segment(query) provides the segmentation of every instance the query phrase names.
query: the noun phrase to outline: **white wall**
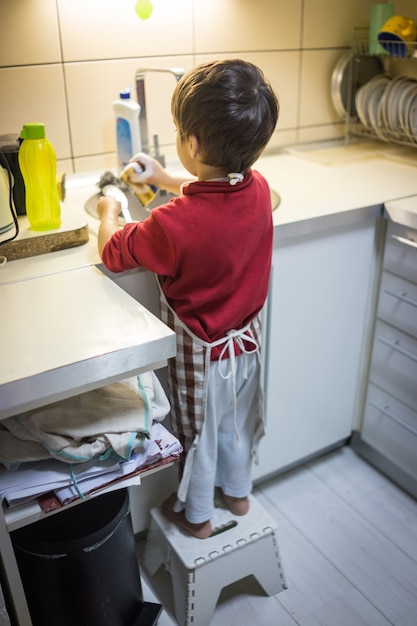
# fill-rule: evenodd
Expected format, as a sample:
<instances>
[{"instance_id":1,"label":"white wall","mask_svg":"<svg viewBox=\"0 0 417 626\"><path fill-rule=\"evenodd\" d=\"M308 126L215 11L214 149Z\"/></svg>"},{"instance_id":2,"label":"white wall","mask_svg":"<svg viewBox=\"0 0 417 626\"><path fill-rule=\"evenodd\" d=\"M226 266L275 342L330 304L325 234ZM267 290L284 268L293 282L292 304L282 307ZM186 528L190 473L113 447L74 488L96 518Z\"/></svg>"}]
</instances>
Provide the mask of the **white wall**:
<instances>
[{"instance_id":1,"label":"white wall","mask_svg":"<svg viewBox=\"0 0 417 626\"><path fill-rule=\"evenodd\" d=\"M191 0L153 0L154 12L148 21L140 21L134 10L135 0L0 0L0 133L19 132L24 122L45 122L48 137L54 145L59 159L58 170L69 173L115 167L115 136L112 103L122 88L134 84L135 70L140 66L162 67L177 66L188 68L205 59L239 56L255 62L263 69L277 91L281 104L281 118L270 147L338 136L343 132L343 124L334 111L330 96L331 71L349 43L353 27L368 25L372 0ZM174 84L172 76L152 74L147 83L151 135L157 132L165 153L174 154L174 138L170 110L170 97ZM397 11L417 18L416 0L401 0L396 3Z\"/></svg>"}]
</instances>

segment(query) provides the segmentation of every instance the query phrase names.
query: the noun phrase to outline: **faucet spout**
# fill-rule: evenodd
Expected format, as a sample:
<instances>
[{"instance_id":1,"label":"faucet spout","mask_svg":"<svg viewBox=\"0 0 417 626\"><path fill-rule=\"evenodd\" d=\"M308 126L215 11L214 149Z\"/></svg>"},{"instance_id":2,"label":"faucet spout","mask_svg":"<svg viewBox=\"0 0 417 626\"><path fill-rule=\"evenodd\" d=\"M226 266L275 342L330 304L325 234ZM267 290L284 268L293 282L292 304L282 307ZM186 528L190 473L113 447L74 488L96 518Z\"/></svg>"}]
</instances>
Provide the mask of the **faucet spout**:
<instances>
[{"instance_id":1,"label":"faucet spout","mask_svg":"<svg viewBox=\"0 0 417 626\"><path fill-rule=\"evenodd\" d=\"M135 80L138 104L140 105L140 112L139 123L141 135L142 151L150 155L149 135L148 130L147 114L145 90L145 74L149 72L157 72L172 73L177 83L184 74L184 69L179 67L167 68L148 68L140 68L136 71ZM157 148L158 144L158 140L156 135L154 135L154 144L156 152L156 158L162 159L164 158L159 156Z\"/></svg>"}]
</instances>

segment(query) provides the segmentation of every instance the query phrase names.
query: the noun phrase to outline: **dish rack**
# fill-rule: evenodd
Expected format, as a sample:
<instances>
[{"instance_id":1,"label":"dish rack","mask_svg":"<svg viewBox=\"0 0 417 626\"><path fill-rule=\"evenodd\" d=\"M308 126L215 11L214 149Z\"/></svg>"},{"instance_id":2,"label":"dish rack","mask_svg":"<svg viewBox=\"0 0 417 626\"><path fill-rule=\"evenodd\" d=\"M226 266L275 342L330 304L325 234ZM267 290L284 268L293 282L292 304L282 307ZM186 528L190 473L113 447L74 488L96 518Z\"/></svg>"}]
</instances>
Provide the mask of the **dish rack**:
<instances>
[{"instance_id":1,"label":"dish rack","mask_svg":"<svg viewBox=\"0 0 417 626\"><path fill-rule=\"evenodd\" d=\"M357 136L417 148L417 41L410 44L416 50L413 56L401 57L390 54L370 54L370 44L377 43L369 40L368 29L354 29L350 50L351 63L347 70L347 83L345 119L345 138L347 142ZM368 63L368 75L356 67L362 62Z\"/></svg>"}]
</instances>

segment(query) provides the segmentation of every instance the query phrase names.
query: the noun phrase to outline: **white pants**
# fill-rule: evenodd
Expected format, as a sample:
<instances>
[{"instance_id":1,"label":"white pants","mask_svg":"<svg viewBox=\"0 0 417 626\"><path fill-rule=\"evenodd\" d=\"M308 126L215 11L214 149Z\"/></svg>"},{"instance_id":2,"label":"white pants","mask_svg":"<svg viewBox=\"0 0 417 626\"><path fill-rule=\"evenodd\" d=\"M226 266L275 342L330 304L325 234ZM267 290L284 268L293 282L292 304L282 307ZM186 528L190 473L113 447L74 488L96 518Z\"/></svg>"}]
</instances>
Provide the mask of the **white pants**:
<instances>
[{"instance_id":1,"label":"white pants","mask_svg":"<svg viewBox=\"0 0 417 626\"><path fill-rule=\"evenodd\" d=\"M232 377L225 379L220 376L218 361L210 363L210 381L207 400L207 409L205 419L198 446L195 454L185 507L186 518L192 523L199 523L209 520L212 516L214 508L214 486L220 487L226 495L237 497L247 497L252 489L251 475L252 453L258 404L259 364L257 352L238 356L236 360L236 391L237 405L236 422L239 438L237 436L234 420ZM246 359L248 377L244 378L244 359ZM227 362L223 361L219 366L227 368Z\"/></svg>"}]
</instances>

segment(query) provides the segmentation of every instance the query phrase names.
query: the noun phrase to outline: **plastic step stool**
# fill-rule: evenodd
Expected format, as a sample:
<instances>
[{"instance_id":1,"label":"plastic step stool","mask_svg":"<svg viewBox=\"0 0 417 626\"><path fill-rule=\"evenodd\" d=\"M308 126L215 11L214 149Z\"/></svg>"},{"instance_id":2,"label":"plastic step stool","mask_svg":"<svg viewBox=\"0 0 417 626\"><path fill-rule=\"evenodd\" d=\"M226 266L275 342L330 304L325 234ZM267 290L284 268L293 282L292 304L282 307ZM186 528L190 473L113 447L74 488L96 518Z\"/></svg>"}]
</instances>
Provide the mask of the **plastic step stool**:
<instances>
[{"instance_id":1,"label":"plastic step stool","mask_svg":"<svg viewBox=\"0 0 417 626\"><path fill-rule=\"evenodd\" d=\"M213 529L219 533L203 540L192 537L167 520L157 508L151 509L151 522L141 564L150 577L154 576L162 564L171 576L175 615L177 623L182 626L204 626L210 624L222 588L253 574L268 595L274 595L286 588L285 578L281 563L275 532L277 526L275 522L260 504L251 495L249 512L243 516L235 516L227 509L217 508L211 521Z\"/></svg>"}]
</instances>

